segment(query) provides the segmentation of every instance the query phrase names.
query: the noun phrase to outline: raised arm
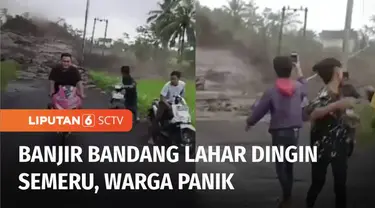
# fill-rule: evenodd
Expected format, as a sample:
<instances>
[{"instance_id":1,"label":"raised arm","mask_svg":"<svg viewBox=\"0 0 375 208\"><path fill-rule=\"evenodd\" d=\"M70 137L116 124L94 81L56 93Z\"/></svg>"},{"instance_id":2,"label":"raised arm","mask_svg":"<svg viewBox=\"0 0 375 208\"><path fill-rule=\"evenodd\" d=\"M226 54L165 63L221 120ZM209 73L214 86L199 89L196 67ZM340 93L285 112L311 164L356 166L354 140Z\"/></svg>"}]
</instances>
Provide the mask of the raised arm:
<instances>
[{"instance_id":1,"label":"raised arm","mask_svg":"<svg viewBox=\"0 0 375 208\"><path fill-rule=\"evenodd\" d=\"M254 107L252 113L248 118L247 121L247 125L250 126L254 126L260 120L269 112L271 105L271 96L269 91L266 91L256 105Z\"/></svg>"}]
</instances>

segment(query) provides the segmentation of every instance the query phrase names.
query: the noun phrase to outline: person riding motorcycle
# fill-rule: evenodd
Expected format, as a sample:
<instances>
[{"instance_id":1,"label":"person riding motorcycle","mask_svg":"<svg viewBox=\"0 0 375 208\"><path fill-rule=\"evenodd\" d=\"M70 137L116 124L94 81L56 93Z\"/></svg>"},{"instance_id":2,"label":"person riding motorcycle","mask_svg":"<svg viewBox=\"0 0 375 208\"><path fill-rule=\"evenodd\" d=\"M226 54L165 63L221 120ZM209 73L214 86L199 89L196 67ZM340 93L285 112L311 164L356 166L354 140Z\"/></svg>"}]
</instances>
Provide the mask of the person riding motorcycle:
<instances>
[{"instance_id":1,"label":"person riding motorcycle","mask_svg":"<svg viewBox=\"0 0 375 208\"><path fill-rule=\"evenodd\" d=\"M159 123L163 123L163 120L168 119L172 117L171 106L175 99L175 97L179 95L179 96L184 97L185 95L185 82L184 82L180 80L181 76L181 72L177 71L173 71L170 75L170 81L167 82L163 87L160 94L160 99L156 115L154 119L152 124L153 128L153 135L158 134L159 130ZM149 142L152 143L151 139Z\"/></svg>"},{"instance_id":2,"label":"person riding motorcycle","mask_svg":"<svg viewBox=\"0 0 375 208\"><path fill-rule=\"evenodd\" d=\"M68 53L62 53L61 56L61 64L54 67L51 71L49 75L50 85L49 96L51 97L56 93L59 91L59 86L63 86L68 85L72 86L77 87L78 91L80 97L85 98L84 89L80 73L76 66L72 65L72 55Z\"/></svg>"}]
</instances>

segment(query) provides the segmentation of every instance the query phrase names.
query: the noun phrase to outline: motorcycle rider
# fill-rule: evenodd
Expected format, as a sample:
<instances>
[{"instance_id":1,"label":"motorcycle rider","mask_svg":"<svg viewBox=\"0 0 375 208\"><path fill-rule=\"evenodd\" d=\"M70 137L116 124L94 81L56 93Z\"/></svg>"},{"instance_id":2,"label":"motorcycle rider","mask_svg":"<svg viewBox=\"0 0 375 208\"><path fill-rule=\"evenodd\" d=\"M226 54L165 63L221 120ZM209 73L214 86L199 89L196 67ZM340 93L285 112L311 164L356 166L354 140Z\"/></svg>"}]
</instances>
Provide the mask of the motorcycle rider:
<instances>
[{"instance_id":1,"label":"motorcycle rider","mask_svg":"<svg viewBox=\"0 0 375 208\"><path fill-rule=\"evenodd\" d=\"M53 68L52 69L49 75L50 85L49 96L52 96L59 91L59 86L65 85L69 85L77 87L80 97L85 98L84 89L82 81L81 76L77 67L73 66L72 63L72 55L68 53L62 53L61 56L61 64L60 64Z\"/></svg>"},{"instance_id":2,"label":"motorcycle rider","mask_svg":"<svg viewBox=\"0 0 375 208\"><path fill-rule=\"evenodd\" d=\"M128 66L122 66L121 69L122 78L122 82L124 86L126 91L125 96L125 108L130 110L131 112L132 110L134 120L138 121L137 112L137 91L136 87L137 83L136 82L132 77L130 73L130 67Z\"/></svg>"},{"instance_id":3,"label":"motorcycle rider","mask_svg":"<svg viewBox=\"0 0 375 208\"><path fill-rule=\"evenodd\" d=\"M154 118L152 126L153 130L152 131L153 135L158 134L159 130L159 123L167 116L172 116L171 107L171 106L174 101L175 97L179 95L182 97L186 96L185 95L185 82L184 82L180 80L181 76L181 72L177 71L173 71L170 75L170 81L167 82L163 87L160 94L160 99L155 119ZM154 142L150 138L149 143L150 143Z\"/></svg>"}]
</instances>

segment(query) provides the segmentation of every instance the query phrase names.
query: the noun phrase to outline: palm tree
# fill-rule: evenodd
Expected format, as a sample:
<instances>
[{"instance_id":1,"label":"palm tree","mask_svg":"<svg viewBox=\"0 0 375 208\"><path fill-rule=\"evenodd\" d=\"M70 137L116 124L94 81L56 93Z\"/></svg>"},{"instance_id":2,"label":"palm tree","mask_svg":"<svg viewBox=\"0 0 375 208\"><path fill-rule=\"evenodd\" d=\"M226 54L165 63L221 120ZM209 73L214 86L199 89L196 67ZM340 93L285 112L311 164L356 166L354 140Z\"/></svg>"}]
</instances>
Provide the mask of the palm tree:
<instances>
[{"instance_id":1,"label":"palm tree","mask_svg":"<svg viewBox=\"0 0 375 208\"><path fill-rule=\"evenodd\" d=\"M176 40L178 40L178 53L181 59L183 53L186 46L186 41L191 45L195 46L195 13L194 0L166 0L162 3L159 3L160 10L152 11L148 14L152 15L148 19L148 23L152 23L151 28L160 39L165 47L167 43L171 47L176 47Z\"/></svg>"},{"instance_id":2,"label":"palm tree","mask_svg":"<svg viewBox=\"0 0 375 208\"><path fill-rule=\"evenodd\" d=\"M170 14L173 7L175 7L179 1L180 0L164 0L162 3L158 2L159 10L153 10L149 12L149 16L150 15L147 20L148 23L154 21L155 21L164 17L168 16L168 14Z\"/></svg>"},{"instance_id":3,"label":"palm tree","mask_svg":"<svg viewBox=\"0 0 375 208\"><path fill-rule=\"evenodd\" d=\"M235 30L236 29L240 28L243 22L243 19L246 14L246 5L244 1L242 0L230 0L229 2L228 0L228 5L224 6L223 5L223 10L231 16L233 17L233 22Z\"/></svg>"},{"instance_id":4,"label":"palm tree","mask_svg":"<svg viewBox=\"0 0 375 208\"><path fill-rule=\"evenodd\" d=\"M251 1L244 5L244 11L243 11L246 24L246 28L247 27L253 30L259 20L260 17L259 16L257 13L257 12L259 8L254 1L255 0L251 0Z\"/></svg>"},{"instance_id":5,"label":"palm tree","mask_svg":"<svg viewBox=\"0 0 375 208\"><path fill-rule=\"evenodd\" d=\"M160 35L159 26L155 25L159 25L163 22L169 22L172 17L173 19L172 9L176 4L176 0L164 0L162 3L158 2L159 10L153 10L149 12L149 16L146 22L150 24L150 29L154 31L156 31L155 32L162 43L164 48L167 48L168 46L169 41L169 37L164 37Z\"/></svg>"},{"instance_id":6,"label":"palm tree","mask_svg":"<svg viewBox=\"0 0 375 208\"><path fill-rule=\"evenodd\" d=\"M228 5L223 6L224 11L225 11L232 15L230 16L237 17L241 17L245 11L245 3L241 0L230 0L229 2L228 0Z\"/></svg>"}]
</instances>

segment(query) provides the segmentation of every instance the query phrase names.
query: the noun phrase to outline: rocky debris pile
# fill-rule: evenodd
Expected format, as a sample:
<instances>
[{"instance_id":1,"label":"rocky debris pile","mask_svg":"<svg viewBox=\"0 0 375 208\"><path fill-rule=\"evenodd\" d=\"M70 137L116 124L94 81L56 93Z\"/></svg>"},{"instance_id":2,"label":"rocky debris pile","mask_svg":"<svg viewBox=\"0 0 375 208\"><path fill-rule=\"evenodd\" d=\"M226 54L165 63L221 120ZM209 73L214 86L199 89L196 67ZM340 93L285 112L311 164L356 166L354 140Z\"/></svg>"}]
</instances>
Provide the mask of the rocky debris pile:
<instances>
[{"instance_id":1,"label":"rocky debris pile","mask_svg":"<svg viewBox=\"0 0 375 208\"><path fill-rule=\"evenodd\" d=\"M209 90L225 90L229 89L234 90L240 90L243 96L249 94L249 88L250 90L250 94L254 94L258 89L253 86L252 87L252 83L246 80L246 77L236 74L234 74L228 71L217 71L210 69L206 70L200 70L201 72L204 71L204 73L196 75L196 90L202 91Z\"/></svg>"},{"instance_id":2,"label":"rocky debris pile","mask_svg":"<svg viewBox=\"0 0 375 208\"><path fill-rule=\"evenodd\" d=\"M197 97L196 106L197 110L203 112L201 111L212 112L231 112L236 114L237 115L245 115L245 116L249 115L252 102L250 101L249 103L246 99L245 102L238 102L223 93L204 91L205 92L198 93Z\"/></svg>"},{"instance_id":3,"label":"rocky debris pile","mask_svg":"<svg viewBox=\"0 0 375 208\"><path fill-rule=\"evenodd\" d=\"M207 101L207 106L206 110L212 112L224 111L227 112L235 112L237 116L238 115L245 115L245 116L249 115L250 111L250 105L235 104L233 103L229 100L225 101L221 100L222 101L216 100L211 100Z\"/></svg>"},{"instance_id":4,"label":"rocky debris pile","mask_svg":"<svg viewBox=\"0 0 375 208\"><path fill-rule=\"evenodd\" d=\"M205 73L204 78L207 80L209 80L217 82L224 83L227 79L230 74L231 76L231 72L225 71L215 71L212 69L210 69Z\"/></svg>"},{"instance_id":5,"label":"rocky debris pile","mask_svg":"<svg viewBox=\"0 0 375 208\"><path fill-rule=\"evenodd\" d=\"M71 44L58 40L54 40L53 38L28 36L24 36L14 33L1 31L1 60L7 60L9 59L14 60L22 66L18 74L18 79L47 79L51 68L55 66L59 63L61 53L65 52L70 53L74 56L75 54ZM91 84L86 70L78 66L83 80L85 84ZM73 63L77 65L77 60L73 57Z\"/></svg>"},{"instance_id":6,"label":"rocky debris pile","mask_svg":"<svg viewBox=\"0 0 375 208\"><path fill-rule=\"evenodd\" d=\"M205 81L209 81L212 83L216 83L216 85L222 86L227 80L228 76L232 73L228 72L218 72L210 69L203 74L201 75L196 75L196 90L206 90L207 86L207 82Z\"/></svg>"},{"instance_id":7,"label":"rocky debris pile","mask_svg":"<svg viewBox=\"0 0 375 208\"><path fill-rule=\"evenodd\" d=\"M196 80L196 90L205 90L205 81L206 81L204 77L197 77Z\"/></svg>"}]
</instances>

